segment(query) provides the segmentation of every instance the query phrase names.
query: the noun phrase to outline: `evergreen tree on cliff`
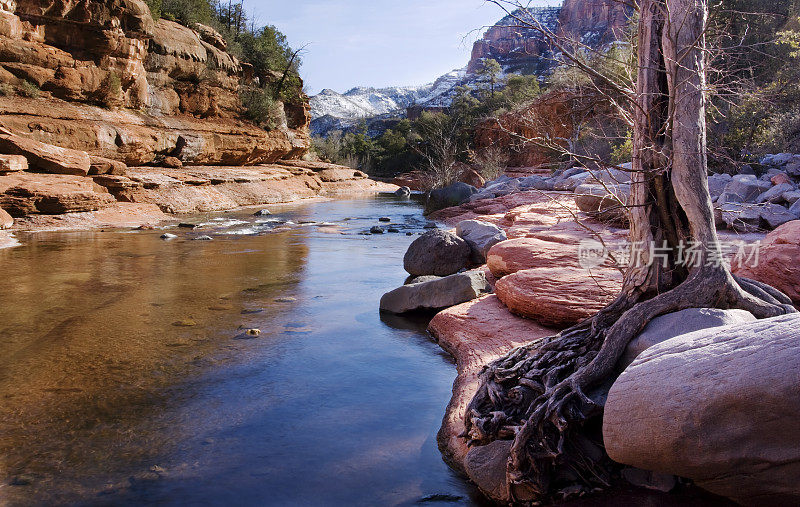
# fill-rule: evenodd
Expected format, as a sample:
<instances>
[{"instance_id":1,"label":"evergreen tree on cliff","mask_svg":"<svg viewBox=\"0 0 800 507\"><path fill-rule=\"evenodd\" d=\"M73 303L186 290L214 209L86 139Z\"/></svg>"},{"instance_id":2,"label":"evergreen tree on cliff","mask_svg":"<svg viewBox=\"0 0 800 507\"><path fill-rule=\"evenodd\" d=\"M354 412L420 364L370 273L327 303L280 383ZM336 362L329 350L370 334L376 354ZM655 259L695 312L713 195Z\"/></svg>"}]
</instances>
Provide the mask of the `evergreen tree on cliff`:
<instances>
[{"instance_id":1,"label":"evergreen tree on cliff","mask_svg":"<svg viewBox=\"0 0 800 507\"><path fill-rule=\"evenodd\" d=\"M591 447L602 450L598 424L607 392L616 377L615 366L629 342L658 315L696 307L744 309L762 319L796 311L788 297L768 285L734 276L725 264L717 261L722 255L715 227L707 177L706 128L706 30L708 18L708 0L639 0L638 5L638 72L635 91L629 93L634 113L633 169L630 209L630 241L640 246L625 274L623 288L616 300L589 320L555 335L519 348L488 366L481 375L481 384L465 415L466 438L479 445L498 439L514 439L506 471L510 498L520 501L548 502L558 490L571 483L582 483L589 488L609 486L611 463L605 452L591 452ZM682 263L683 245L695 245L696 262ZM652 262L654 244L667 260ZM534 21L518 19L530 25Z\"/></svg>"}]
</instances>

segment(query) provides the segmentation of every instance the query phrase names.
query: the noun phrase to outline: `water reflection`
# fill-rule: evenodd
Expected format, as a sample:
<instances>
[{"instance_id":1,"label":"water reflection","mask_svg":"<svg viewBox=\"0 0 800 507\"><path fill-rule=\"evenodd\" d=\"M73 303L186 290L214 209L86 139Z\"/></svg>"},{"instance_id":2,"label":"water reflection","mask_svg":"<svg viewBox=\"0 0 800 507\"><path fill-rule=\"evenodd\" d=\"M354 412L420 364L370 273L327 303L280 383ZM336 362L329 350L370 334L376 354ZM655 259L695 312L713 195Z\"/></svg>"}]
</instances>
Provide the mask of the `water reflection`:
<instances>
[{"instance_id":1,"label":"water reflection","mask_svg":"<svg viewBox=\"0 0 800 507\"><path fill-rule=\"evenodd\" d=\"M455 372L452 365L421 331L426 323L380 318L376 309L380 294L403 280L401 256L410 238L402 234L358 235L384 215L404 230L420 230L423 222L414 203L379 199L290 206L275 212L282 232L228 233L255 222L249 214L196 217L203 229L177 232L182 237L171 242L158 239L162 231L37 234L21 238L26 246L0 252L5 275L0 281L0 398L0 497L10 503L110 503L397 504L440 499L471 503L475 492L443 465L434 441ZM248 327L262 331L256 339L238 339ZM190 241L198 234L212 234L214 241Z\"/></svg>"}]
</instances>

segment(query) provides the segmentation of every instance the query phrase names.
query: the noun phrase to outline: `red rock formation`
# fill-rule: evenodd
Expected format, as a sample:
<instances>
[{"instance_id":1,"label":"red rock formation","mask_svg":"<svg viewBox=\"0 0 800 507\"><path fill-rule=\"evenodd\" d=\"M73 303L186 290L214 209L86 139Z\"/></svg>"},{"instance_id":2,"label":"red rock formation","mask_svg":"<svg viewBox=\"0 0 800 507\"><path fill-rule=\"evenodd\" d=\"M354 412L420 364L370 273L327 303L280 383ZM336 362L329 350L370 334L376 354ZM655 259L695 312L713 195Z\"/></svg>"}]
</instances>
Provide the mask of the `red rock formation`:
<instances>
[{"instance_id":1,"label":"red rock formation","mask_svg":"<svg viewBox=\"0 0 800 507\"><path fill-rule=\"evenodd\" d=\"M782 225L769 233L761 244L758 258L741 264L733 262L732 269L735 274L767 283L780 290L790 297L796 306L800 309L800 266L798 262L800 255L800 220L795 220Z\"/></svg>"},{"instance_id":2,"label":"red rock formation","mask_svg":"<svg viewBox=\"0 0 800 507\"><path fill-rule=\"evenodd\" d=\"M593 315L613 301L622 288L622 277L619 271L608 268L589 270L571 267L558 267L551 264L552 260L541 255L540 260L541 266L516 272L498 280L495 287L497 296L510 311L516 315L532 319L545 326L564 327L577 323Z\"/></svg>"},{"instance_id":3,"label":"red rock formation","mask_svg":"<svg viewBox=\"0 0 800 507\"><path fill-rule=\"evenodd\" d=\"M505 113L497 118L486 120L477 127L475 137L476 150L492 147L501 149L509 155L508 166L515 167L534 168L549 164L557 160L561 150L567 148L568 144L566 140L572 138L576 126L588 117L602 114L606 109L602 98L586 94L577 95L566 91L559 91L546 94L536 100L522 110Z\"/></svg>"},{"instance_id":4,"label":"red rock formation","mask_svg":"<svg viewBox=\"0 0 800 507\"><path fill-rule=\"evenodd\" d=\"M543 337L555 334L555 330L546 328L530 320L522 319L511 314L495 296L491 295L440 311L430 322L429 330L438 341L440 346L453 355L457 362L458 374L453 386L453 396L448 406L438 437L439 446L447 462L463 472L463 463L469 449L465 439L458 436L464 432L464 410L477 389L477 374L484 365L506 353L515 347Z\"/></svg>"},{"instance_id":5,"label":"red rock formation","mask_svg":"<svg viewBox=\"0 0 800 507\"><path fill-rule=\"evenodd\" d=\"M241 120L243 110L238 97L239 86L252 80L251 68L224 51L222 38L208 27L197 27L197 31L163 19L154 22L145 3L140 0L100 0L49 2L38 0L0 3L0 83L19 89L27 81L40 89L39 98L16 96L0 97L0 124L25 137L136 165L148 164L167 156L174 156L189 164L241 165L274 162L283 158L299 158L309 147L307 97L300 95L293 104L284 104L285 119L279 127L267 132Z\"/></svg>"},{"instance_id":6,"label":"red rock formation","mask_svg":"<svg viewBox=\"0 0 800 507\"><path fill-rule=\"evenodd\" d=\"M591 46L600 46L622 38L631 10L627 3L616 0L565 0L561 8L530 8L531 15L539 20L543 26L560 36L576 40ZM553 66L551 45L539 31L528 28L513 17L507 16L486 31L481 39L475 42L467 71L473 73L479 70L482 58L492 58L501 63L507 71L541 74ZM530 22L530 15L517 11L518 19Z\"/></svg>"}]
</instances>

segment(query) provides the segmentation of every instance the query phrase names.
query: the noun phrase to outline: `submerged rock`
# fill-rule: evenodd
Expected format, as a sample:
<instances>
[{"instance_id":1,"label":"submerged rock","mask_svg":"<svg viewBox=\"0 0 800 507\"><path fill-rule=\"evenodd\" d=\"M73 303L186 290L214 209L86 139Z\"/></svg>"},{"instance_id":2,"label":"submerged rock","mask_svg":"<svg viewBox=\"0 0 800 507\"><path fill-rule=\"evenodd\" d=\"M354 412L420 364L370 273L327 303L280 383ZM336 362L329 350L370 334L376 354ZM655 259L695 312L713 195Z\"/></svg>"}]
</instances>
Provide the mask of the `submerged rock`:
<instances>
[{"instance_id":1,"label":"submerged rock","mask_svg":"<svg viewBox=\"0 0 800 507\"><path fill-rule=\"evenodd\" d=\"M603 423L604 442L609 456L616 461L641 468L690 478L700 487L745 505L793 505L800 502L800 330L800 313L742 324L702 330L676 337L647 349L624 371L611 388L605 408Z\"/></svg>"},{"instance_id":2,"label":"submerged rock","mask_svg":"<svg viewBox=\"0 0 800 507\"><path fill-rule=\"evenodd\" d=\"M395 191L395 195L399 197L409 197L411 194L411 189L406 186L402 186Z\"/></svg>"},{"instance_id":3,"label":"submerged rock","mask_svg":"<svg viewBox=\"0 0 800 507\"><path fill-rule=\"evenodd\" d=\"M469 301L490 292L491 288L483 271L471 271L451 275L438 279L409 284L400 287L383 295L380 301L380 310L398 314L418 310L435 310L445 308Z\"/></svg>"},{"instance_id":4,"label":"submerged rock","mask_svg":"<svg viewBox=\"0 0 800 507\"><path fill-rule=\"evenodd\" d=\"M404 268L410 275L429 275L446 276L457 272L468 264L471 251L469 246L465 240L451 233L436 229L425 233L411 243L404 257Z\"/></svg>"}]
</instances>

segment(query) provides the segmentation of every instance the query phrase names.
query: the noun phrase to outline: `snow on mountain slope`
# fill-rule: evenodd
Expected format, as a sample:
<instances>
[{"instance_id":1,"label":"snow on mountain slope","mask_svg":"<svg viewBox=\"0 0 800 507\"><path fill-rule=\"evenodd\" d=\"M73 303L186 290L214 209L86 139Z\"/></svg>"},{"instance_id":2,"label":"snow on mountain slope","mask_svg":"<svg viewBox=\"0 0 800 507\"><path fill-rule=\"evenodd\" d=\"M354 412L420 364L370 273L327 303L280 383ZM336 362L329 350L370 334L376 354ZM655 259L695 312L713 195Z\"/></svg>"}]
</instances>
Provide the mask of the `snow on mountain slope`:
<instances>
[{"instance_id":1,"label":"snow on mountain slope","mask_svg":"<svg viewBox=\"0 0 800 507\"><path fill-rule=\"evenodd\" d=\"M445 95L452 90L464 77L464 70L455 70L437 79L434 83L420 86L378 88L364 87L358 87L341 94L329 89L324 90L310 99L311 113L313 120L328 115L335 118L352 120L362 118L371 117L404 110L411 105L438 105L446 100Z\"/></svg>"}]
</instances>

